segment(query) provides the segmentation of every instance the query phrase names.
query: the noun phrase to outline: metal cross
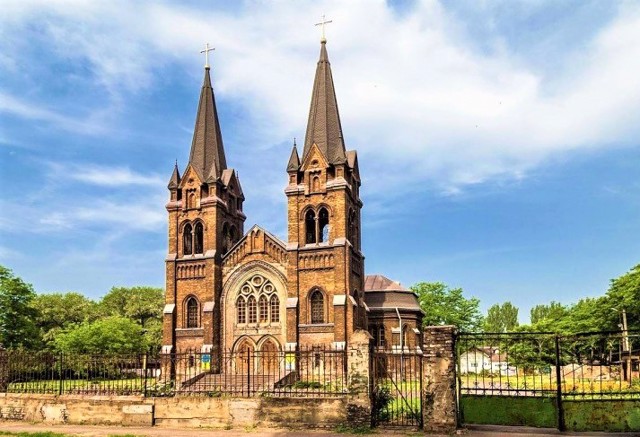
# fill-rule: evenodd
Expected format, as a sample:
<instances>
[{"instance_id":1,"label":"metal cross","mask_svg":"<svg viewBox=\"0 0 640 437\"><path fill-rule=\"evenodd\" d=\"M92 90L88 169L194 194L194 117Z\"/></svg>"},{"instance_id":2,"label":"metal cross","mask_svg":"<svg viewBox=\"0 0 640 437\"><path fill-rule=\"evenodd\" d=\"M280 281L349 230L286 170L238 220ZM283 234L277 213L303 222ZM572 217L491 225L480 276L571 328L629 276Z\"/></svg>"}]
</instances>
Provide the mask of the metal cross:
<instances>
[{"instance_id":1,"label":"metal cross","mask_svg":"<svg viewBox=\"0 0 640 437\"><path fill-rule=\"evenodd\" d=\"M318 23L315 24L315 26L321 26L322 32L322 37L321 42L326 42L325 29L325 25L333 22L331 21L333 20L327 20L326 21L325 16L323 13L322 17L322 21Z\"/></svg>"},{"instance_id":2,"label":"metal cross","mask_svg":"<svg viewBox=\"0 0 640 437\"><path fill-rule=\"evenodd\" d=\"M200 53L204 53L205 55L205 68L209 68L209 61L208 52L211 51L212 51L216 49L213 47L209 48L209 43L206 43L205 46L204 50L201 50Z\"/></svg>"}]
</instances>

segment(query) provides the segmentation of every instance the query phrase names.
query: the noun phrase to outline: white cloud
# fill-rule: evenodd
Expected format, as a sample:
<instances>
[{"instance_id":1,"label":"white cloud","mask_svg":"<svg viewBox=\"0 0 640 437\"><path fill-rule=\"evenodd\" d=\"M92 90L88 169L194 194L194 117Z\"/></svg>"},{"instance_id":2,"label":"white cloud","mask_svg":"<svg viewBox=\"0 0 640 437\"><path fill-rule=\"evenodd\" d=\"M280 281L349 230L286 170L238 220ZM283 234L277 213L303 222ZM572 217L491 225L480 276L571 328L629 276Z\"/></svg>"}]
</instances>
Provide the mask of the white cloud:
<instances>
[{"instance_id":1,"label":"white cloud","mask_svg":"<svg viewBox=\"0 0 640 437\"><path fill-rule=\"evenodd\" d=\"M399 15L383 2L291 2L245 3L238 12L204 10L166 3L136 3L135 14L128 2L92 2L57 1L47 2L8 2L10 26L19 27L39 16L44 17L44 26L55 56L88 60L95 78L107 89L114 101L153 84L168 63L178 61L192 66L201 64L197 51L205 40L218 47L212 59L216 92L242 103L251 117L251 127L244 135L253 151L280 142L303 133L318 45L312 23L324 11L330 11L334 22L328 30L330 52L347 145L359 149L361 160L376 177L365 179L372 191L382 186L413 190L429 182L451 195L467 186L489 180L521 177L545 160L578 150L631 144L640 137L637 115L640 111L640 9L634 4L620 4L617 16L591 39L563 54L566 68L544 76L529 68L500 45L500 35L495 35L497 49L489 53L478 53L459 30L464 26L434 1L419 2L411 12ZM47 113L34 116L52 117Z\"/></svg>"}]
</instances>

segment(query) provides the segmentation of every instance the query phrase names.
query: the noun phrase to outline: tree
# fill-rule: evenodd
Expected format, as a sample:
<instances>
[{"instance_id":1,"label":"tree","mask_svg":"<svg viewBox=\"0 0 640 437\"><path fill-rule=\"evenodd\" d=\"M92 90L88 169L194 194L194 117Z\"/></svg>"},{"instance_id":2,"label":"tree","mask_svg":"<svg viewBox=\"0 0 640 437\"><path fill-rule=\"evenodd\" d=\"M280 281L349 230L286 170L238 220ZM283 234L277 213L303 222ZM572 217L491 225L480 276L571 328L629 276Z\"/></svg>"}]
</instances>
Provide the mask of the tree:
<instances>
[{"instance_id":1,"label":"tree","mask_svg":"<svg viewBox=\"0 0 640 437\"><path fill-rule=\"evenodd\" d=\"M561 319L567 315L567 308L559 302L553 301L548 305L544 304L535 306L530 310L530 314L531 324L534 325L544 320L548 320L557 321Z\"/></svg>"},{"instance_id":2,"label":"tree","mask_svg":"<svg viewBox=\"0 0 640 437\"><path fill-rule=\"evenodd\" d=\"M102 299L99 304L102 312L107 315L116 315L129 318L138 322L142 327L146 327L147 322L151 319L161 320L164 301L164 290L160 288L149 287L145 286L137 286L135 287L113 287Z\"/></svg>"},{"instance_id":3,"label":"tree","mask_svg":"<svg viewBox=\"0 0 640 437\"><path fill-rule=\"evenodd\" d=\"M501 305L495 304L489 308L486 318L484 320L484 328L485 332L500 333L513 331L518 325L518 308L514 306L511 302L506 302Z\"/></svg>"},{"instance_id":4,"label":"tree","mask_svg":"<svg viewBox=\"0 0 640 437\"><path fill-rule=\"evenodd\" d=\"M26 283L20 278L13 275L12 271L0 265L0 344L8 348L24 347L28 348L34 346L39 342L38 331L34 322L37 312L29 305L35 296L32 286Z\"/></svg>"},{"instance_id":5,"label":"tree","mask_svg":"<svg viewBox=\"0 0 640 437\"><path fill-rule=\"evenodd\" d=\"M640 329L640 263L628 272L618 278L612 280L610 287L606 294L609 324L610 330L617 330L620 322L620 314L623 308L627 314L628 329Z\"/></svg>"},{"instance_id":6,"label":"tree","mask_svg":"<svg viewBox=\"0 0 640 437\"><path fill-rule=\"evenodd\" d=\"M472 297L468 299L464 297L462 288L450 288L443 283L439 282L432 283L424 282L420 282L410 288L418 295L419 303L425 314L423 321L423 326L438 325L453 325L457 326L459 330L466 331L478 330L481 324L482 318L479 309L479 299Z\"/></svg>"},{"instance_id":7,"label":"tree","mask_svg":"<svg viewBox=\"0 0 640 437\"><path fill-rule=\"evenodd\" d=\"M36 310L38 314L35 320L37 326L41 331L43 339L47 342L52 341L58 331L71 325L80 324L86 321L91 321L97 319L96 307L96 303L79 293L73 292L66 293L57 293L37 295L30 304Z\"/></svg>"},{"instance_id":8,"label":"tree","mask_svg":"<svg viewBox=\"0 0 640 437\"><path fill-rule=\"evenodd\" d=\"M86 322L80 325L74 325L60 332L55 338L54 343L57 350L61 352L75 354L120 354L143 353L147 351L148 344L143 334L141 326L128 318L117 316L113 316L90 322Z\"/></svg>"}]
</instances>

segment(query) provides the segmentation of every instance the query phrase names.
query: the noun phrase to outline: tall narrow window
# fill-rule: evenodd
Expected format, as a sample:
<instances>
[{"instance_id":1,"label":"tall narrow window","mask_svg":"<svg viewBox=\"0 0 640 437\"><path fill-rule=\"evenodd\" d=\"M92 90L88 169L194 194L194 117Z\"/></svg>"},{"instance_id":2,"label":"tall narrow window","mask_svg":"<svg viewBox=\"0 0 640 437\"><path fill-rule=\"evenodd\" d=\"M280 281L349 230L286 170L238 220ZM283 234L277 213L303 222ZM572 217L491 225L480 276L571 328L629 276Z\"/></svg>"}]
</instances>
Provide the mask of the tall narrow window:
<instances>
[{"instance_id":1,"label":"tall narrow window","mask_svg":"<svg viewBox=\"0 0 640 437\"><path fill-rule=\"evenodd\" d=\"M305 215L305 224L306 244L311 244L316 242L316 234L315 236L316 231L315 226L316 226L315 213L313 210L309 210Z\"/></svg>"},{"instance_id":2,"label":"tall narrow window","mask_svg":"<svg viewBox=\"0 0 640 437\"><path fill-rule=\"evenodd\" d=\"M243 297L239 297L236 303L237 319L237 323L240 324L245 324L246 322L246 303Z\"/></svg>"},{"instance_id":3,"label":"tall narrow window","mask_svg":"<svg viewBox=\"0 0 640 437\"><path fill-rule=\"evenodd\" d=\"M268 313L269 307L268 302L266 296L262 295L259 299L259 320L262 324L268 321Z\"/></svg>"},{"instance_id":4,"label":"tall narrow window","mask_svg":"<svg viewBox=\"0 0 640 437\"><path fill-rule=\"evenodd\" d=\"M197 328L199 325L199 317L198 304L197 300L193 297L192 297L187 300L186 307L186 328Z\"/></svg>"},{"instance_id":5,"label":"tall narrow window","mask_svg":"<svg viewBox=\"0 0 640 437\"><path fill-rule=\"evenodd\" d=\"M319 242L324 242L329 241L329 229L330 231L329 222L329 216L328 212L325 208L321 208L319 212L319 219L318 217L319 225Z\"/></svg>"},{"instance_id":6,"label":"tall narrow window","mask_svg":"<svg viewBox=\"0 0 640 437\"><path fill-rule=\"evenodd\" d=\"M190 255L193 253L192 246L192 227L190 224L186 224L184 228L183 233L183 254L186 255Z\"/></svg>"},{"instance_id":7,"label":"tall narrow window","mask_svg":"<svg viewBox=\"0 0 640 437\"><path fill-rule=\"evenodd\" d=\"M202 254L203 252L203 227L202 223L198 223L195 225L194 234L194 253L197 254Z\"/></svg>"},{"instance_id":8,"label":"tall narrow window","mask_svg":"<svg viewBox=\"0 0 640 437\"><path fill-rule=\"evenodd\" d=\"M271 318L271 322L279 322L279 300L277 296L278 295L272 295L270 299Z\"/></svg>"},{"instance_id":9,"label":"tall narrow window","mask_svg":"<svg viewBox=\"0 0 640 437\"><path fill-rule=\"evenodd\" d=\"M407 348L410 347L409 341L409 337L408 333L409 331L409 327L408 325L404 325L402 332L402 342L403 348Z\"/></svg>"},{"instance_id":10,"label":"tall narrow window","mask_svg":"<svg viewBox=\"0 0 640 437\"><path fill-rule=\"evenodd\" d=\"M315 324L320 323L324 323L324 297L321 291L316 290L312 292L310 300L311 310L311 323Z\"/></svg>"},{"instance_id":11,"label":"tall narrow window","mask_svg":"<svg viewBox=\"0 0 640 437\"><path fill-rule=\"evenodd\" d=\"M227 223L223 223L222 238L222 244L223 242L222 251L223 255L227 253L232 244L231 244L229 232L229 227Z\"/></svg>"},{"instance_id":12,"label":"tall narrow window","mask_svg":"<svg viewBox=\"0 0 640 437\"><path fill-rule=\"evenodd\" d=\"M257 323L257 309L256 300L254 296L250 296L248 299L247 303L248 313L248 323Z\"/></svg>"},{"instance_id":13,"label":"tall narrow window","mask_svg":"<svg viewBox=\"0 0 640 437\"><path fill-rule=\"evenodd\" d=\"M384 325L380 325L378 328L378 334L379 346L384 348L385 346L386 348L385 329Z\"/></svg>"}]
</instances>

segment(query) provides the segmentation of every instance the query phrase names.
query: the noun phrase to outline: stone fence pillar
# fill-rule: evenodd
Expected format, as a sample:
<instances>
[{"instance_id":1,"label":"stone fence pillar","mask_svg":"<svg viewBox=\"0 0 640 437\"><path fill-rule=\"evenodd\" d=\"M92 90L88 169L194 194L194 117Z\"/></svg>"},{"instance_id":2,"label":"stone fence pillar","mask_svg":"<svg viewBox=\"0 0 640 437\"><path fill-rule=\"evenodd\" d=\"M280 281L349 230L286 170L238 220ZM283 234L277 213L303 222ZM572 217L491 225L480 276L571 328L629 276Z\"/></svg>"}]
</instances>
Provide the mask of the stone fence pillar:
<instances>
[{"instance_id":1,"label":"stone fence pillar","mask_svg":"<svg viewBox=\"0 0 640 437\"><path fill-rule=\"evenodd\" d=\"M347 352L347 382L348 386L347 421L348 425L354 427L371 426L371 406L370 381L370 340L372 338L368 332L363 330L358 330L352 334Z\"/></svg>"},{"instance_id":2,"label":"stone fence pillar","mask_svg":"<svg viewBox=\"0 0 640 437\"><path fill-rule=\"evenodd\" d=\"M7 392L9 373L8 353L0 343L0 392Z\"/></svg>"},{"instance_id":3,"label":"stone fence pillar","mask_svg":"<svg viewBox=\"0 0 640 437\"><path fill-rule=\"evenodd\" d=\"M424 328L423 363L423 418L424 430L428 432L449 434L455 431L457 426L455 351L455 338L456 328L452 326L430 326Z\"/></svg>"}]
</instances>

